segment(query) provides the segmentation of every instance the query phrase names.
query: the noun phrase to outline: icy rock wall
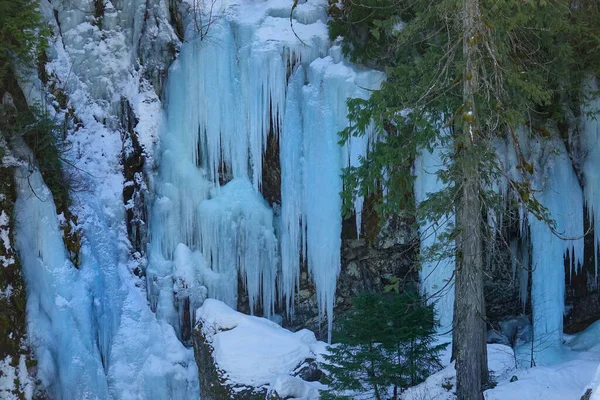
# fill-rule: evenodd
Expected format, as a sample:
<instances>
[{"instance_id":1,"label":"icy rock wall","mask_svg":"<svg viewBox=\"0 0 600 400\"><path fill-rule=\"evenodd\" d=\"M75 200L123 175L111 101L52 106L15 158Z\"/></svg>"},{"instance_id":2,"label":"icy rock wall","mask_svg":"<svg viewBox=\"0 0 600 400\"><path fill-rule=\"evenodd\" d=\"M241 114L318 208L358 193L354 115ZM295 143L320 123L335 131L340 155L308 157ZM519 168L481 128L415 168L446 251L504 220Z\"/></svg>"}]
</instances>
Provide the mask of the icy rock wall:
<instances>
[{"instance_id":1,"label":"icy rock wall","mask_svg":"<svg viewBox=\"0 0 600 400\"><path fill-rule=\"evenodd\" d=\"M130 105L132 116L131 131L136 135L145 157L151 161L161 107L156 88L144 77L152 78L160 66L149 72L138 62L145 46L167 48L166 43L176 40L168 23L166 1L79 1L50 3L43 0L41 7L49 26L53 30L43 82L35 76L23 78L21 86L29 104L42 104L59 121L65 120L67 148L63 154L66 176L73 179L70 212L77 218L68 222L56 212L51 195L37 171L28 162L15 174L19 190L15 213L17 224L16 242L22 259L27 292L27 323L38 365L38 377L51 398L72 399L90 398L181 399L197 398L199 391L193 352L180 343L172 327L164 321L159 322L147 303L144 285L132 272L141 262L132 256L132 246L127 234L123 193L125 186L122 160L130 145L120 125L122 98ZM82 236L78 268L71 264L63 242L60 224L70 223ZM21 160L31 159L26 149L21 149ZM153 27L145 24L151 16ZM155 58L160 65L162 54Z\"/></svg>"},{"instance_id":2,"label":"icy rock wall","mask_svg":"<svg viewBox=\"0 0 600 400\"><path fill-rule=\"evenodd\" d=\"M157 322L139 291L127 282L127 272L124 263L110 259L121 252L114 248L119 242L96 216L90 215L90 224L96 227L86 227L86 242L82 250L82 264L77 270L70 262L63 242L51 194L37 170L17 169L18 198L15 208L17 219L17 245L20 251L27 288L28 329L38 362L38 377L53 398L70 399L93 398L190 398L198 391L191 351L184 348L177 340L171 327Z\"/></svg>"},{"instance_id":3,"label":"icy rock wall","mask_svg":"<svg viewBox=\"0 0 600 400\"><path fill-rule=\"evenodd\" d=\"M320 313L331 321L337 276L340 268L341 226L341 169L365 153L370 137L354 140L346 147L338 146L338 132L347 125L345 100L350 97L368 96L367 88L376 88L383 78L380 73L358 70L342 62L339 46L330 47L326 24L326 2L315 0L298 5L294 11L294 31L290 26L290 4L278 1L259 3L216 3L213 21L203 38L198 38L198 27L191 7L186 33L186 41L169 74L166 119L161 135L161 158L152 215L150 264L148 270L149 296L158 313L177 326L176 315L180 314L173 290L173 277L177 267L173 262L173 253L180 243L203 256L196 261L193 280L208 289L208 295L235 307L238 272L249 293L252 311L260 304L265 315L272 314L277 297L293 313L293 300L298 284L301 257L306 260L317 289ZM281 214L276 217L261 196L262 158L269 134L279 136L282 186ZM356 210L360 214L360 198Z\"/></svg>"}]
</instances>

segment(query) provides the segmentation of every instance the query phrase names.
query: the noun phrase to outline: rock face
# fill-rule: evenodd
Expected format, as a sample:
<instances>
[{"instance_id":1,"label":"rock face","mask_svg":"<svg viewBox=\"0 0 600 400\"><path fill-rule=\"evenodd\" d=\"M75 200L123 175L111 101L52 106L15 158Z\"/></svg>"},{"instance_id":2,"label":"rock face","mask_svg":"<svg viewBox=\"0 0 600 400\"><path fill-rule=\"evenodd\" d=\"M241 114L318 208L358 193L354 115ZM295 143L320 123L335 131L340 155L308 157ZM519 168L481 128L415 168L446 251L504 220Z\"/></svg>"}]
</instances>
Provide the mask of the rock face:
<instances>
[{"instance_id":1,"label":"rock face","mask_svg":"<svg viewBox=\"0 0 600 400\"><path fill-rule=\"evenodd\" d=\"M410 221L397 218L387 223L374 236L366 232L364 237L356 238L355 233L346 234L342 242L342 263L340 275L337 284L334 318L350 308L352 298L361 292L368 291L382 292L390 277L397 277L404 278L402 285L410 285L418 283L418 271L412 267L416 246L416 231ZM317 333L317 337L321 339L327 339L327 328L325 323L320 323L315 289L304 266L301 272L300 288L295 308L294 319L284 318L284 326L293 329L307 328ZM353 221L349 221L346 227L346 231L352 231Z\"/></svg>"}]
</instances>

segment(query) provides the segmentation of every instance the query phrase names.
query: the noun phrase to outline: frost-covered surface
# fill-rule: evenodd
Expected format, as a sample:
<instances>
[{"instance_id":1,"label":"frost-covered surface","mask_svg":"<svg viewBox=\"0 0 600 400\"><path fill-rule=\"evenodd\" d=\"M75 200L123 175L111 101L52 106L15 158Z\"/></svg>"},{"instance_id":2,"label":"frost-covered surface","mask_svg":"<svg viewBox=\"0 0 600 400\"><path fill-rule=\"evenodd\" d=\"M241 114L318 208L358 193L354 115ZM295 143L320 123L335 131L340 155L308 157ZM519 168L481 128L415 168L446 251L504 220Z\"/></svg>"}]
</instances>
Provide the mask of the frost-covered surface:
<instances>
[{"instance_id":1,"label":"frost-covered surface","mask_svg":"<svg viewBox=\"0 0 600 400\"><path fill-rule=\"evenodd\" d=\"M374 71L361 71L343 62L339 46L330 47L326 25L326 1L314 0L299 4L294 11L294 32L290 26L291 2L274 0L265 2L216 2L213 22L201 41L191 12L179 58L171 68L168 83L166 120L161 135L160 169L155 187L156 197L153 207L151 257L148 271L150 296L159 313L172 322L182 307L171 291L174 273L173 254L180 242L194 251L201 251L204 261L198 259L197 274L206 266L215 273L204 284L210 297L218 298L235 307L237 298L236 269L240 272L248 289L252 308L261 301L264 315L270 315L274 306L276 281L279 285L278 298L286 303L289 314L293 313L294 294L298 286L301 254L306 259L316 287L320 312L331 320L337 276L340 268L341 226L341 168L356 162L366 151L370 137L354 140L345 148L340 147L338 133L348 124L345 100L350 97L368 96L368 88L376 88L384 77ZM276 225L257 193L262 184L262 160L268 134L279 135L282 184L281 222ZM234 212L223 196L243 196L249 200L247 206ZM241 233L257 242L249 244L239 240ZM218 188L220 183L232 179L237 183ZM229 280L228 287L210 283ZM360 223L361 198L356 203ZM279 232L279 243L275 242L272 232ZM249 186L255 191L254 197L248 194ZM282 267L276 279L276 268Z\"/></svg>"},{"instance_id":2,"label":"frost-covered surface","mask_svg":"<svg viewBox=\"0 0 600 400\"><path fill-rule=\"evenodd\" d=\"M314 333L307 330L292 332L282 328L270 320L242 314L233 310L224 303L213 299L207 299L196 314L206 341L212 348L212 355L216 365L227 385L254 388L267 388L278 393L282 399L287 397L312 399L321 386L317 383L308 383L297 377L292 376L298 367L307 360L316 359L325 351L326 344L316 340Z\"/></svg>"},{"instance_id":3,"label":"frost-covered surface","mask_svg":"<svg viewBox=\"0 0 600 400\"><path fill-rule=\"evenodd\" d=\"M35 387L35 383L31 376L29 375L26 364L26 356L22 354L16 364L10 355L0 361L0 398L7 400L19 400L24 399L29 400L33 398Z\"/></svg>"}]
</instances>

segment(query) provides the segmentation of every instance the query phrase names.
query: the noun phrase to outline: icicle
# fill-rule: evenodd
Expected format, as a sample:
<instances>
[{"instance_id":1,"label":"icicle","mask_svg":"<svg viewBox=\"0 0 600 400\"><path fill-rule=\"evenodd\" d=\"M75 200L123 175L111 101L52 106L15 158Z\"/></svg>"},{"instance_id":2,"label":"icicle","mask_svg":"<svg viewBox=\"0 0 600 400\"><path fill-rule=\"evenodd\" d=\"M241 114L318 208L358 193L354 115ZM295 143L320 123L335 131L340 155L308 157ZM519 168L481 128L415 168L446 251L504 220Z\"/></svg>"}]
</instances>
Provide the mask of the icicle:
<instances>
[{"instance_id":1,"label":"icicle","mask_svg":"<svg viewBox=\"0 0 600 400\"><path fill-rule=\"evenodd\" d=\"M303 167L302 156L303 136L301 106L302 92L305 76L303 67L299 66L292 74L287 91L287 98L285 110L285 117L280 138L281 192L281 264L282 268L280 290L280 298L286 297L286 312L293 318L294 294L299 285L300 271L300 255L304 247L303 229L302 225L304 208L303 201Z\"/></svg>"},{"instance_id":2,"label":"icicle","mask_svg":"<svg viewBox=\"0 0 600 400\"><path fill-rule=\"evenodd\" d=\"M530 271L530 257L529 242L527 241L527 237L523 237L521 241L521 267L519 275L519 292L520 298L522 305L523 313L525 313L526 306L528 298L529 273Z\"/></svg>"},{"instance_id":3,"label":"icicle","mask_svg":"<svg viewBox=\"0 0 600 400\"><path fill-rule=\"evenodd\" d=\"M279 225L282 265L279 281L279 299L284 300L289 314L293 316L293 298L299 284L300 257L306 260L316 285L320 313L328 316L330 329L336 282L340 267L341 225L341 171L344 166L356 165L373 139L371 134L351 140L346 148L338 145L338 133L347 126L347 97L367 97L381 82L383 74L372 71L359 71L341 62L339 47L332 49L335 57L325 57L329 45L325 3L306 2L295 8L294 15L298 18L292 31L289 21L290 5L263 3L243 3L221 14L204 40L189 40L195 35L191 25L186 34L189 41L182 46L179 58L170 71L167 92L168 105L166 123L161 136L161 168L156 186L158 195L153 206L151 260L148 270L150 300L160 314L174 314L177 307L168 291L172 289L178 265L173 255L181 242L193 252L201 250L205 264L197 262L195 268L200 270L200 282L207 287L209 296L217 297L235 307L237 295L237 272L242 275L248 290L252 309L262 299L265 314L271 313L274 305L277 260L272 211L261 201L262 159L269 133L280 135L280 148L282 203ZM355 199L359 234L363 199ZM232 202L235 197L243 198L247 205ZM219 190L220 181L234 179ZM289 71L295 72L287 83Z\"/></svg>"},{"instance_id":4,"label":"icicle","mask_svg":"<svg viewBox=\"0 0 600 400\"><path fill-rule=\"evenodd\" d=\"M336 64L331 56L312 61L308 71L308 85L303 88L303 100L302 111L304 134L304 166L303 170L305 211L303 221L306 225L306 241L308 268L315 283L320 313L327 314L329 335L331 340L332 315L335 298L336 282L340 269L341 225L341 200L339 194L342 190L341 169L367 152L368 136L356 142L361 144L342 149L339 145L339 132L348 125L345 99L350 97L367 96L365 88L376 88L383 78L382 74L372 71L358 71L343 64ZM363 210L355 210L359 213Z\"/></svg>"},{"instance_id":5,"label":"icicle","mask_svg":"<svg viewBox=\"0 0 600 400\"><path fill-rule=\"evenodd\" d=\"M200 222L198 235L202 244L202 253L209 262L210 269L219 276L207 282L208 296L224 301L233 308L237 307L237 283L238 269L248 292L250 309L253 313L260 298L266 318L274 312L275 288L277 265L276 249L277 243L273 229L273 216L272 211L261 196L252 187L249 181L241 179L235 179L223 187L215 197L200 204L198 215Z\"/></svg>"}]
</instances>

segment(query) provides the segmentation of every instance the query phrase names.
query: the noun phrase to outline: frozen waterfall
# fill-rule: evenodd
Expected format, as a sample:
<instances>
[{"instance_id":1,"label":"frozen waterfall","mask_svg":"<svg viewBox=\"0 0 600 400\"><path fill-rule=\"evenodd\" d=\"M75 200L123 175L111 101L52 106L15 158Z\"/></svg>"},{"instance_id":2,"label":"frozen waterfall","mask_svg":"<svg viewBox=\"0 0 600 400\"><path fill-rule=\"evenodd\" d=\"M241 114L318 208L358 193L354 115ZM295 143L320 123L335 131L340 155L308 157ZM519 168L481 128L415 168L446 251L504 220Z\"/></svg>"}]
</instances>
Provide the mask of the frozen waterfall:
<instances>
[{"instance_id":1,"label":"frozen waterfall","mask_svg":"<svg viewBox=\"0 0 600 400\"><path fill-rule=\"evenodd\" d=\"M358 69L343 62L339 46L330 47L326 24L326 3L319 0L299 4L294 11L294 32L289 21L290 5L274 1L262 3L242 3L224 6L204 40L197 37L192 23L186 32L187 40L169 74L165 123L161 133L160 168L155 184L156 196L153 206L151 225L150 263L148 268L149 296L158 313L180 330L177 319L183 305L172 291L178 265L173 256L178 246L184 246L198 256L190 257L192 286L236 308L238 293L238 275L248 291L251 311L261 307L264 315L271 315L278 298L292 316L294 297L299 281L301 259L306 260L316 287L321 316L327 315L330 329L335 296L336 280L340 270L341 224L341 170L366 153L371 137L352 139L346 147L340 147L338 133L348 125L346 99L353 97L367 97L370 89L376 89L383 78L383 73ZM268 135L278 137L281 168L281 206L276 216L261 195L263 159ZM361 199L356 199L357 213L360 222Z\"/></svg>"}]
</instances>

